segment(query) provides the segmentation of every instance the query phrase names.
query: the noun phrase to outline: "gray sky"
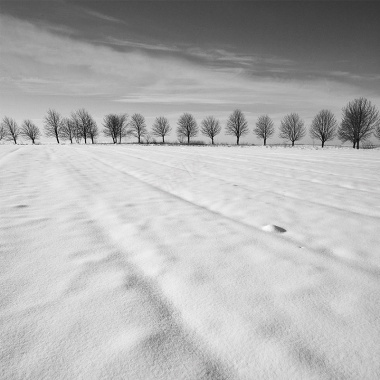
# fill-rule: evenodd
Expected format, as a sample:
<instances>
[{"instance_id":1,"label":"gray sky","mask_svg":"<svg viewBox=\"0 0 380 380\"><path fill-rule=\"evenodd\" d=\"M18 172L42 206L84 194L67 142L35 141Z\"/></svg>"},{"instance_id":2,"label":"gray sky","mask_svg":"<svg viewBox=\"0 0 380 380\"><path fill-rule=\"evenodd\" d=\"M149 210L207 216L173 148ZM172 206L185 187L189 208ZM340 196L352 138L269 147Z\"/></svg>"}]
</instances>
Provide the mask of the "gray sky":
<instances>
[{"instance_id":1,"label":"gray sky","mask_svg":"<svg viewBox=\"0 0 380 380\"><path fill-rule=\"evenodd\" d=\"M111 112L142 113L150 126L156 116L166 115L174 127L179 114L191 111L199 122L207 115L215 115L223 124L233 109L240 108L246 113L251 131L259 114L269 114L274 120L277 128L282 117L289 112L298 112L308 125L315 114L322 108L332 109L339 121L342 107L350 100L364 95L380 107L380 2L352 1L327 2L255 1L150 1L128 2L112 1L0 1L0 105L0 117L11 116L19 122L30 117L40 126L48 108L55 108L65 115L78 108L85 107L100 124L104 115ZM243 141L259 143L252 134ZM218 141L232 141L229 137L220 136Z\"/></svg>"}]
</instances>

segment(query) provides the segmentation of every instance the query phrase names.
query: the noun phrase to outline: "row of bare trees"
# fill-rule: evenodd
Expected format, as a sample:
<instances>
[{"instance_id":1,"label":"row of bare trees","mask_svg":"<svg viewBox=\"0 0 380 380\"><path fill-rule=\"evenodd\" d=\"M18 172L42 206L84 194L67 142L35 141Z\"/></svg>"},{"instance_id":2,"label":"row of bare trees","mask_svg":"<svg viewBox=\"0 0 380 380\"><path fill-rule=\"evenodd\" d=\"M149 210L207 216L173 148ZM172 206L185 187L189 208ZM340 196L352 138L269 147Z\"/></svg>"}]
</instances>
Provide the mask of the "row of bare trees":
<instances>
[{"instance_id":1,"label":"row of bare trees","mask_svg":"<svg viewBox=\"0 0 380 380\"><path fill-rule=\"evenodd\" d=\"M368 100L364 98L360 98L352 101L347 106L343 108L343 116L340 127L334 115L330 110L321 110L313 119L309 131L310 136L321 141L321 146L324 147L325 143L338 137L343 143L349 141L359 150L360 141L367 141L373 133L380 140L380 117L379 112L373 104ZM297 113L292 113L287 115L282 119L279 130L279 137L290 141L293 147L295 142L301 140L307 133L304 122ZM249 133L248 123L242 111L237 109L228 118L225 131L226 134L235 136L237 145L239 145L240 138ZM254 131L255 136L262 139L265 146L268 139L274 135L275 131L273 120L267 115L263 115L258 118ZM179 119L177 132L179 136L186 137L189 144L191 137L195 137L198 133L198 129L195 119L189 114L185 114ZM202 134L210 138L213 145L214 139L221 131L220 123L212 115L204 119L201 124L201 130Z\"/></svg>"},{"instance_id":2,"label":"row of bare trees","mask_svg":"<svg viewBox=\"0 0 380 380\"><path fill-rule=\"evenodd\" d=\"M89 113L84 109L80 109L72 113L69 118L64 118L55 110L49 109L44 119L44 125L45 135L48 137L52 137L56 139L57 143L60 143L60 139L69 140L72 144L74 140L79 143L83 139L86 144L90 138L93 144L96 138L99 134L99 130L95 121Z\"/></svg>"},{"instance_id":3,"label":"row of bare trees","mask_svg":"<svg viewBox=\"0 0 380 380\"><path fill-rule=\"evenodd\" d=\"M19 127L15 120L8 117L4 117L0 126L0 140L7 139L13 141L16 145L19 135L31 140L34 145L35 141L40 138L41 134L39 128L30 120L24 120L24 121L21 127Z\"/></svg>"},{"instance_id":4,"label":"row of bare trees","mask_svg":"<svg viewBox=\"0 0 380 380\"><path fill-rule=\"evenodd\" d=\"M354 100L344 107L342 121L340 125L331 111L322 109L314 118L310 126L309 133L312 138L320 140L322 147L337 136L342 142L351 142L354 148L359 149L360 142L368 140L373 133L380 140L380 118L379 111L365 97ZM123 137L135 136L140 144L144 138L148 143L152 140L152 136L160 137L163 143L172 130L167 118L162 116L156 118L149 132L144 117L138 113L134 113L129 120L128 114L107 114L103 120L103 135L112 138L113 143L121 143ZM94 119L85 109L80 109L74 112L67 118L63 118L57 111L50 109L44 119L44 130L47 137L55 138L58 144L62 139L80 143L83 139L86 144L90 139L93 144L99 134L99 129ZM189 113L183 113L177 123L177 136L181 142L185 140L190 143L191 138L196 137L199 132L211 139L212 145L216 136L221 133L222 129L220 122L213 116L208 116L202 120L199 128L194 116ZM17 144L17 140L20 135L31 140L33 144L41 135L40 130L31 120L25 120L20 128L12 118L4 117L0 127L0 140L6 138ZM279 129L279 137L290 141L292 146L306 135L305 123L297 113L292 113L285 116L281 121ZM235 136L238 146L241 138L249 133L248 123L243 112L236 108L228 118L225 128L225 134ZM253 133L266 144L268 139L275 134L274 121L267 115L263 115L258 118Z\"/></svg>"}]
</instances>

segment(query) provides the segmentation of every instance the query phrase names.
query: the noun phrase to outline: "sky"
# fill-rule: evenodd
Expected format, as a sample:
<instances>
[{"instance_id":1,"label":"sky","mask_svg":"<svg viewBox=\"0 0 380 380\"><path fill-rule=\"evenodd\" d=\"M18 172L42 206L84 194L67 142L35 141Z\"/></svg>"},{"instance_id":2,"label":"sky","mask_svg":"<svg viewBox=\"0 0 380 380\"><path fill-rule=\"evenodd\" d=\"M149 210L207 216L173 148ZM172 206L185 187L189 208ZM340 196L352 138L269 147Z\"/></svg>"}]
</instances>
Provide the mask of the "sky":
<instances>
[{"instance_id":1,"label":"sky","mask_svg":"<svg viewBox=\"0 0 380 380\"><path fill-rule=\"evenodd\" d=\"M178 117L185 112L192 112L199 124L205 116L212 115L219 119L224 128L229 114L238 107L246 114L251 133L241 141L251 143L261 143L252 133L257 117L266 113L274 120L277 131L281 120L288 113L297 112L308 127L315 114L322 109L330 109L340 121L342 107L355 98L365 96L380 109L380 2L354 1L161 1L33 1L0 1L0 118L13 117L19 124L25 119L31 119L41 128L48 108L54 108L64 116L79 108L86 108L100 125L104 116L109 113L143 113L150 128L156 116L167 116L174 130ZM232 142L233 138L222 135L217 138L217 142ZM277 133L271 142L282 142ZM175 142L176 136L173 130L170 140ZM303 142L310 143L311 137L305 137Z\"/></svg>"}]
</instances>

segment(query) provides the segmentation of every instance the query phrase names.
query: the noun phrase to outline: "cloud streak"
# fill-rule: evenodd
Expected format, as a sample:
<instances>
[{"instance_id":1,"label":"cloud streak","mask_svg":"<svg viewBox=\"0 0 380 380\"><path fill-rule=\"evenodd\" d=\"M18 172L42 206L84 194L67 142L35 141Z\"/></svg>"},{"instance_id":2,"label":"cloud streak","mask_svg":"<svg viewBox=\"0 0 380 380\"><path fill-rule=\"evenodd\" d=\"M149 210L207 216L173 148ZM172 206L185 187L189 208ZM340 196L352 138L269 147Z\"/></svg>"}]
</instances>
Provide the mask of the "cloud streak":
<instances>
[{"instance_id":1,"label":"cloud streak","mask_svg":"<svg viewBox=\"0 0 380 380\"><path fill-rule=\"evenodd\" d=\"M117 18L100 13L92 10L86 9L85 12L89 15L95 18L113 23L124 23L124 21Z\"/></svg>"},{"instance_id":2,"label":"cloud streak","mask_svg":"<svg viewBox=\"0 0 380 380\"><path fill-rule=\"evenodd\" d=\"M174 52L178 52L180 51L177 47L173 46L167 46L163 44L152 44L133 41L111 37L109 37L104 41L99 41L102 43L109 45L141 49L151 51L149 50L158 51Z\"/></svg>"},{"instance_id":3,"label":"cloud streak","mask_svg":"<svg viewBox=\"0 0 380 380\"><path fill-rule=\"evenodd\" d=\"M340 112L341 107L353 97L370 94L375 101L380 98L375 91L365 90L363 94L358 86L345 83L338 79L348 74L332 72L324 77L298 79L290 74L296 70L296 63L271 57L260 58L249 55L235 54L222 49L187 48L113 39L108 40L128 47L127 51L118 51L109 46L99 45L73 39L68 35L60 35L25 21L2 15L0 19L1 29L0 38L2 58L0 62L0 80L4 89L1 101L4 111L13 110L11 103L14 97L26 97L29 105L43 113L51 104L42 104L31 95L45 96L46 102L59 96L65 97L78 106L84 104L97 104L96 109L122 111L127 104L144 111L146 118L154 117L162 108L178 115L180 110L194 112L201 116L212 113L219 117L223 117L234 108L241 107L253 118L262 113L274 115L275 119L288 112L298 112L306 118L311 118L320 108L329 108L336 112ZM20 114L24 108L20 102ZM28 114L19 116L26 119Z\"/></svg>"}]
</instances>

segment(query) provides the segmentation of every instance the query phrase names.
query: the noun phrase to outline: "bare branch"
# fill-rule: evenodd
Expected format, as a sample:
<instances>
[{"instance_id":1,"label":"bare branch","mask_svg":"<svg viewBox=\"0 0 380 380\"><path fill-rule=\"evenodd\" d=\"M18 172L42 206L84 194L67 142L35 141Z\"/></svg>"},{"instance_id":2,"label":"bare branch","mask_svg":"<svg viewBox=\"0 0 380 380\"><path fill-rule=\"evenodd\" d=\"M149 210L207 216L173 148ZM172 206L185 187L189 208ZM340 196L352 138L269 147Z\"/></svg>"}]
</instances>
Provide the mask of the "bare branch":
<instances>
[{"instance_id":1,"label":"bare branch","mask_svg":"<svg viewBox=\"0 0 380 380\"><path fill-rule=\"evenodd\" d=\"M372 105L370 101L365 98L360 98L352 101L345 107L343 109L343 115L341 124L338 132L338 136L341 141L350 141L353 143L353 147L359 149L359 143L368 139L377 127L380 122L380 118L379 111Z\"/></svg>"},{"instance_id":2,"label":"bare branch","mask_svg":"<svg viewBox=\"0 0 380 380\"><path fill-rule=\"evenodd\" d=\"M90 116L89 123L89 125L88 132L92 142L93 145L95 141L95 139L99 134L98 126L97 125L94 119Z\"/></svg>"},{"instance_id":3,"label":"bare branch","mask_svg":"<svg viewBox=\"0 0 380 380\"><path fill-rule=\"evenodd\" d=\"M63 139L70 140L71 145L72 144L76 134L76 124L74 120L72 119L67 118L63 118L62 121L61 135Z\"/></svg>"},{"instance_id":4,"label":"bare branch","mask_svg":"<svg viewBox=\"0 0 380 380\"><path fill-rule=\"evenodd\" d=\"M2 122L0 125L0 141L6 137L7 136L7 132L4 125L3 124Z\"/></svg>"},{"instance_id":5,"label":"bare branch","mask_svg":"<svg viewBox=\"0 0 380 380\"><path fill-rule=\"evenodd\" d=\"M206 136L210 138L212 142L213 145L215 136L219 134L221 131L221 127L219 121L212 116L207 116L201 123L201 133Z\"/></svg>"},{"instance_id":6,"label":"bare branch","mask_svg":"<svg viewBox=\"0 0 380 380\"><path fill-rule=\"evenodd\" d=\"M329 141L334 139L335 135L336 135L337 123L336 119L332 112L328 110L321 110L314 118L311 125L310 130L310 136L313 138L320 139L322 148L324 147L325 142Z\"/></svg>"},{"instance_id":7,"label":"bare branch","mask_svg":"<svg viewBox=\"0 0 380 380\"><path fill-rule=\"evenodd\" d=\"M165 136L169 134L172 130L172 129L167 118L165 117L157 117L152 127L152 135L162 137L162 142L165 143Z\"/></svg>"},{"instance_id":8,"label":"bare branch","mask_svg":"<svg viewBox=\"0 0 380 380\"><path fill-rule=\"evenodd\" d=\"M288 140L292 142L293 147L295 142L301 139L306 135L306 130L304 126L304 122L297 113L291 113L293 114L286 115L281 122L280 129L280 137Z\"/></svg>"},{"instance_id":9,"label":"bare branch","mask_svg":"<svg viewBox=\"0 0 380 380\"><path fill-rule=\"evenodd\" d=\"M13 140L16 145L17 143L17 139L20 134L20 130L15 120L11 118L5 117L4 117L2 122L1 125L5 132L5 137L9 140Z\"/></svg>"},{"instance_id":10,"label":"bare branch","mask_svg":"<svg viewBox=\"0 0 380 380\"><path fill-rule=\"evenodd\" d=\"M39 128L30 120L25 120L21 128L20 134L24 137L30 139L32 142L32 144L35 144L35 140L39 139L41 135Z\"/></svg>"},{"instance_id":11,"label":"bare branch","mask_svg":"<svg viewBox=\"0 0 380 380\"><path fill-rule=\"evenodd\" d=\"M128 132L127 131L128 121L127 123L128 115L126 114L119 114L121 115L113 114L109 114L104 117L103 124L104 129L103 130L103 134L108 137L111 137L114 144L116 144L119 138L119 143L121 143L122 138L127 136Z\"/></svg>"},{"instance_id":12,"label":"bare branch","mask_svg":"<svg viewBox=\"0 0 380 380\"><path fill-rule=\"evenodd\" d=\"M84 109L80 109L73 113L71 117L73 121L76 126L77 132L77 139L84 138L85 144L87 143L87 138L91 137L92 143L94 143L94 139L98 134L98 129L96 124L94 120L88 112Z\"/></svg>"},{"instance_id":13,"label":"bare branch","mask_svg":"<svg viewBox=\"0 0 380 380\"><path fill-rule=\"evenodd\" d=\"M48 109L47 116L45 116L44 124L45 134L48 137L55 137L57 141L58 145L60 143L59 139L61 136L61 131L62 127L61 116L58 112L52 109Z\"/></svg>"},{"instance_id":14,"label":"bare branch","mask_svg":"<svg viewBox=\"0 0 380 380\"><path fill-rule=\"evenodd\" d=\"M145 119L141 114L136 113L131 116L131 120L129 124L130 126L130 132L133 136L138 138L138 142L140 145L141 141L141 137L142 137L146 135L148 131L146 126Z\"/></svg>"},{"instance_id":15,"label":"bare branch","mask_svg":"<svg viewBox=\"0 0 380 380\"><path fill-rule=\"evenodd\" d=\"M70 118L71 123L73 127L74 137L76 141L76 143L80 143L83 137L82 135L81 122L76 112L72 112Z\"/></svg>"},{"instance_id":16,"label":"bare branch","mask_svg":"<svg viewBox=\"0 0 380 380\"><path fill-rule=\"evenodd\" d=\"M145 143L148 144L155 143L155 139L154 139L152 134L149 132L148 131L145 135Z\"/></svg>"},{"instance_id":17,"label":"bare branch","mask_svg":"<svg viewBox=\"0 0 380 380\"><path fill-rule=\"evenodd\" d=\"M258 119L256 123L256 126L254 130L254 134L259 138L262 138L264 146L266 145L266 140L274 134L274 123L271 118L267 115L263 115L258 118Z\"/></svg>"},{"instance_id":18,"label":"bare branch","mask_svg":"<svg viewBox=\"0 0 380 380\"><path fill-rule=\"evenodd\" d=\"M378 137L376 138L380 139L380 124L379 122L375 129L374 133L375 137Z\"/></svg>"},{"instance_id":19,"label":"bare branch","mask_svg":"<svg viewBox=\"0 0 380 380\"><path fill-rule=\"evenodd\" d=\"M199 131L195 118L189 113L184 113L179 119L177 123L178 127L177 128L177 135L179 139L182 139L187 138L188 145L190 142L190 138L193 137L197 136L197 135Z\"/></svg>"},{"instance_id":20,"label":"bare branch","mask_svg":"<svg viewBox=\"0 0 380 380\"><path fill-rule=\"evenodd\" d=\"M122 138L128 136L128 115L126 114L122 114L118 115L118 122L117 135L119 138L119 144L121 144L121 142Z\"/></svg>"},{"instance_id":21,"label":"bare branch","mask_svg":"<svg viewBox=\"0 0 380 380\"><path fill-rule=\"evenodd\" d=\"M114 114L109 114L104 117L103 121L103 125L104 129L103 130L103 134L107 137L111 137L114 144L118 143L117 142L118 134L119 123L119 119L118 115Z\"/></svg>"},{"instance_id":22,"label":"bare branch","mask_svg":"<svg viewBox=\"0 0 380 380\"><path fill-rule=\"evenodd\" d=\"M246 120L245 116L241 110L237 109L233 111L233 112L230 116L227 122L226 129L226 134L228 135L232 135L236 136L237 140L237 145L239 145L239 141L241 136L247 135L249 131L248 127L248 123Z\"/></svg>"}]
</instances>

